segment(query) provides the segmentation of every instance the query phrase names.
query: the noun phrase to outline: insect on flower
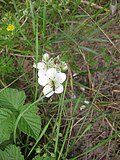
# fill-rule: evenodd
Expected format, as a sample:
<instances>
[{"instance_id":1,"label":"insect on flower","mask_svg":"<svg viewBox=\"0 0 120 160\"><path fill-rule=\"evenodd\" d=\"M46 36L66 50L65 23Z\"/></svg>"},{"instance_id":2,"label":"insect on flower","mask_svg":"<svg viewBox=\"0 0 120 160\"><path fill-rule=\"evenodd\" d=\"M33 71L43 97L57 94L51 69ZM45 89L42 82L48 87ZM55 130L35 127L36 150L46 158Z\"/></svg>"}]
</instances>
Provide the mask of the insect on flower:
<instances>
[{"instance_id":1,"label":"insect on flower","mask_svg":"<svg viewBox=\"0 0 120 160\"><path fill-rule=\"evenodd\" d=\"M54 92L55 90L55 85L54 81L51 81L53 89Z\"/></svg>"},{"instance_id":2,"label":"insect on flower","mask_svg":"<svg viewBox=\"0 0 120 160\"><path fill-rule=\"evenodd\" d=\"M13 31L15 27L14 26L13 24L9 24L7 28L6 27L7 31Z\"/></svg>"}]
</instances>

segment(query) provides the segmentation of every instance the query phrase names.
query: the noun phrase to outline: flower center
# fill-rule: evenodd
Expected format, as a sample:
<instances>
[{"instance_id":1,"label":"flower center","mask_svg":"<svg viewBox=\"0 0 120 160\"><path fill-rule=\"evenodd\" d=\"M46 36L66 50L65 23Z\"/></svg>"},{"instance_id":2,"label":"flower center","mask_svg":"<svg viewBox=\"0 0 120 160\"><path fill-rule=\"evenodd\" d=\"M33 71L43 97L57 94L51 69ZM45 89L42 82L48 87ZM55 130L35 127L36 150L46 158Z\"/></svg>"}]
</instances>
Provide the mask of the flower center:
<instances>
[{"instance_id":1,"label":"flower center","mask_svg":"<svg viewBox=\"0 0 120 160\"><path fill-rule=\"evenodd\" d=\"M53 89L53 91L55 91L56 81L55 79L51 79L49 80L49 84Z\"/></svg>"}]
</instances>

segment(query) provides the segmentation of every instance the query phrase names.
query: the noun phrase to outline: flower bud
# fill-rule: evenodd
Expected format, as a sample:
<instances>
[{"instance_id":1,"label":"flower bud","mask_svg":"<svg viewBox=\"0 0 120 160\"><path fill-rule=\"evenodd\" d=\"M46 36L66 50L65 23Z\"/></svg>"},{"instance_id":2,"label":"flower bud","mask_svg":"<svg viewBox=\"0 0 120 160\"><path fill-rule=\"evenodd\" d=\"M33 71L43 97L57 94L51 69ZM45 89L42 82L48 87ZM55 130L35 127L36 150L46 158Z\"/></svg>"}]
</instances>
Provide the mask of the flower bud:
<instances>
[{"instance_id":1,"label":"flower bud","mask_svg":"<svg viewBox=\"0 0 120 160\"><path fill-rule=\"evenodd\" d=\"M81 87L80 88L84 93L85 89L86 88Z\"/></svg>"},{"instance_id":2,"label":"flower bud","mask_svg":"<svg viewBox=\"0 0 120 160\"><path fill-rule=\"evenodd\" d=\"M89 101L85 100L84 102L85 104L89 104Z\"/></svg>"},{"instance_id":3,"label":"flower bud","mask_svg":"<svg viewBox=\"0 0 120 160\"><path fill-rule=\"evenodd\" d=\"M45 61L48 61L50 57L48 53L46 53L44 54L42 59Z\"/></svg>"},{"instance_id":4,"label":"flower bud","mask_svg":"<svg viewBox=\"0 0 120 160\"><path fill-rule=\"evenodd\" d=\"M41 150L40 148L36 148L36 153L38 153L39 154Z\"/></svg>"},{"instance_id":5,"label":"flower bud","mask_svg":"<svg viewBox=\"0 0 120 160\"><path fill-rule=\"evenodd\" d=\"M68 13L71 11L68 9L66 9L65 12Z\"/></svg>"},{"instance_id":6,"label":"flower bud","mask_svg":"<svg viewBox=\"0 0 120 160\"><path fill-rule=\"evenodd\" d=\"M61 70L64 72L68 70L68 67L66 63L64 62L62 62L61 66Z\"/></svg>"}]
</instances>

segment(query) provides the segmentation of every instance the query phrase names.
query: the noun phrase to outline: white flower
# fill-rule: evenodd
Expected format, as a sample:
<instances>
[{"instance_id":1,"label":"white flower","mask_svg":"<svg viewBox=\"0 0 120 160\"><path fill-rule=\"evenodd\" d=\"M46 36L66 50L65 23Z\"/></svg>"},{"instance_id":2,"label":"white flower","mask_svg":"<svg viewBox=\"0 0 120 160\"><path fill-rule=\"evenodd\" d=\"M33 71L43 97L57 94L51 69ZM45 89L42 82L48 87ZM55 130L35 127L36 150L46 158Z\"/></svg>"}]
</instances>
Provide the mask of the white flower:
<instances>
[{"instance_id":1,"label":"white flower","mask_svg":"<svg viewBox=\"0 0 120 160\"><path fill-rule=\"evenodd\" d=\"M63 87L62 83L64 82L66 78L66 74L61 72L57 72L55 68L51 68L47 70L46 75L42 77L42 81L40 82L41 84L39 85L45 86L43 90L44 95L46 95L46 97L50 97L51 96L55 93L56 93L58 94L63 92Z\"/></svg>"},{"instance_id":2,"label":"white flower","mask_svg":"<svg viewBox=\"0 0 120 160\"><path fill-rule=\"evenodd\" d=\"M66 78L66 74L61 72L62 70L65 71L69 68L68 67L66 63L65 62L61 62L59 56L58 56L53 59L54 58L50 58L49 54L45 53L42 58L42 61L37 63L37 64L34 63L33 67L38 69L38 83L45 88L43 88L43 92L46 97L50 97L51 96L55 93L57 93L58 94L63 92L63 87L62 83L64 82Z\"/></svg>"}]
</instances>

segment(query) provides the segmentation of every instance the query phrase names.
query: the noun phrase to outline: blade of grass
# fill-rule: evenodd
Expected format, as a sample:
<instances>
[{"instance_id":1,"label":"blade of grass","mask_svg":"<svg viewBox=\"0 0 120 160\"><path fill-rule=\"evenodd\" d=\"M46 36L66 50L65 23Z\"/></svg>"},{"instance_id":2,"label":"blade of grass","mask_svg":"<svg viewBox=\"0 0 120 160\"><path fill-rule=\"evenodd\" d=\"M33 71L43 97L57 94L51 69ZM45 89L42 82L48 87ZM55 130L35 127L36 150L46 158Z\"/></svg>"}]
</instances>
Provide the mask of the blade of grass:
<instances>
[{"instance_id":1,"label":"blade of grass","mask_svg":"<svg viewBox=\"0 0 120 160\"><path fill-rule=\"evenodd\" d=\"M59 160L61 157L63 150L65 146L65 142L66 142L69 131L71 123L71 121L69 121L68 124L64 138L64 140L62 146L60 150L59 155L57 160Z\"/></svg>"},{"instance_id":2,"label":"blade of grass","mask_svg":"<svg viewBox=\"0 0 120 160\"><path fill-rule=\"evenodd\" d=\"M0 2L1 2L5 4L7 3L4 1L4 0L0 0Z\"/></svg>"},{"instance_id":3,"label":"blade of grass","mask_svg":"<svg viewBox=\"0 0 120 160\"><path fill-rule=\"evenodd\" d=\"M120 51L119 50L113 42L105 32L99 25L90 15L89 13L84 10L80 5L79 8L85 13L86 13L93 23L96 24L96 25L104 35L113 46L120 54Z\"/></svg>"},{"instance_id":4,"label":"blade of grass","mask_svg":"<svg viewBox=\"0 0 120 160\"><path fill-rule=\"evenodd\" d=\"M86 11L90 10L90 7L92 10L92 5L91 5L94 1L95 0L90 0L87 5L86 7ZM82 3L82 2L81 1L81 3Z\"/></svg>"},{"instance_id":5,"label":"blade of grass","mask_svg":"<svg viewBox=\"0 0 120 160\"><path fill-rule=\"evenodd\" d=\"M20 13L15 1L16 0L12 0L12 2L17 13L20 18Z\"/></svg>"},{"instance_id":6,"label":"blade of grass","mask_svg":"<svg viewBox=\"0 0 120 160\"><path fill-rule=\"evenodd\" d=\"M64 104L64 100L66 91L66 87L67 87L68 80L67 79L65 86L64 92L62 96L61 94L61 98L59 104L59 109L60 113L59 114L57 126L56 133L56 140L55 145L54 152L55 156L57 154L58 146L58 141L60 130L61 123L63 108Z\"/></svg>"},{"instance_id":7,"label":"blade of grass","mask_svg":"<svg viewBox=\"0 0 120 160\"><path fill-rule=\"evenodd\" d=\"M75 5L73 10L69 16L70 19L73 14L74 14L81 2L81 0L78 0L75 4L74 2Z\"/></svg>"},{"instance_id":8,"label":"blade of grass","mask_svg":"<svg viewBox=\"0 0 120 160\"><path fill-rule=\"evenodd\" d=\"M69 159L71 160L75 160L84 155L91 152L92 151L93 151L107 143L111 140L117 137L120 133L120 131L119 131L115 133L111 136L110 136L106 139L96 145L88 150L78 155L73 158Z\"/></svg>"},{"instance_id":9,"label":"blade of grass","mask_svg":"<svg viewBox=\"0 0 120 160\"><path fill-rule=\"evenodd\" d=\"M120 66L120 63L116 63L118 64L107 66L108 67L103 67L96 69L90 69L91 74L92 74L98 71L104 71L108 69L112 69L116 68ZM78 75L87 75L88 74L87 70L86 72L79 72Z\"/></svg>"},{"instance_id":10,"label":"blade of grass","mask_svg":"<svg viewBox=\"0 0 120 160\"><path fill-rule=\"evenodd\" d=\"M96 93L90 106L89 107L87 114L86 114L80 127L78 130L77 134L76 135L76 136L71 144L70 148L66 151L65 155L67 156L67 155L70 151L72 147L73 147L75 143L78 143L76 142L80 139L76 137L80 137L78 136L81 135L79 136L83 135L83 133L80 135L80 133L86 121L86 119L89 115L90 111L92 108L94 102L98 94L99 93ZM99 86L98 91L99 91L104 80L104 77L101 81L101 82ZM89 129L89 124L88 126L84 131L84 133Z\"/></svg>"},{"instance_id":11,"label":"blade of grass","mask_svg":"<svg viewBox=\"0 0 120 160\"><path fill-rule=\"evenodd\" d=\"M110 21L102 25L97 24L101 27L99 28L96 28L95 30L96 24L94 24L92 28L92 25L91 27L89 30L88 29L86 33L85 31L85 35L89 35L87 36L92 37L94 35L99 33L100 32L101 32L100 28L103 30L104 29L108 27L109 26L111 26L109 25L113 23L115 19L111 19ZM99 22L100 21L96 22L99 23Z\"/></svg>"},{"instance_id":12,"label":"blade of grass","mask_svg":"<svg viewBox=\"0 0 120 160\"><path fill-rule=\"evenodd\" d=\"M86 8L86 10L88 10L92 7L96 8L97 9L102 9L104 7L97 5L98 4L94 3L94 1L95 0L91 1L91 3L87 1L81 0L81 3L83 3L89 6L89 7ZM107 8L103 9L107 12L109 11Z\"/></svg>"},{"instance_id":13,"label":"blade of grass","mask_svg":"<svg viewBox=\"0 0 120 160\"><path fill-rule=\"evenodd\" d=\"M44 52L44 46L45 42L46 30L46 1L44 1L43 15L43 34L42 32L43 38L43 54Z\"/></svg>"},{"instance_id":14,"label":"blade of grass","mask_svg":"<svg viewBox=\"0 0 120 160\"><path fill-rule=\"evenodd\" d=\"M30 55L28 54L32 55L33 53L33 52L22 50L15 49L13 48L9 48L9 50L19 53L25 54L26 55Z\"/></svg>"},{"instance_id":15,"label":"blade of grass","mask_svg":"<svg viewBox=\"0 0 120 160\"><path fill-rule=\"evenodd\" d=\"M27 41L30 46L32 46L31 42L30 42L24 34L19 23L18 19L16 17L15 16L14 19L16 23L17 26L16 26L19 30L24 39Z\"/></svg>"},{"instance_id":16,"label":"blade of grass","mask_svg":"<svg viewBox=\"0 0 120 160\"><path fill-rule=\"evenodd\" d=\"M33 33L35 34L35 20L34 11L34 7L31 1L32 0L29 0L30 7L32 19L32 20Z\"/></svg>"},{"instance_id":17,"label":"blade of grass","mask_svg":"<svg viewBox=\"0 0 120 160\"><path fill-rule=\"evenodd\" d=\"M80 103L82 98L83 93L82 92L77 100L73 110L73 117L74 115L74 114ZM83 100L82 99L82 101L83 101Z\"/></svg>"},{"instance_id":18,"label":"blade of grass","mask_svg":"<svg viewBox=\"0 0 120 160\"><path fill-rule=\"evenodd\" d=\"M28 158L32 152L35 148L36 146L44 135L49 126L50 122L51 122L52 118L51 118L42 131L38 139L34 145L31 149L27 156Z\"/></svg>"},{"instance_id":19,"label":"blade of grass","mask_svg":"<svg viewBox=\"0 0 120 160\"><path fill-rule=\"evenodd\" d=\"M39 54L38 51L39 47L38 36L38 16L36 16L36 56L35 54L36 60L36 67L38 63L38 58ZM38 72L36 68L36 85L35 92L35 96L34 100L38 99L37 98L38 90L38 79L37 72Z\"/></svg>"}]
</instances>

